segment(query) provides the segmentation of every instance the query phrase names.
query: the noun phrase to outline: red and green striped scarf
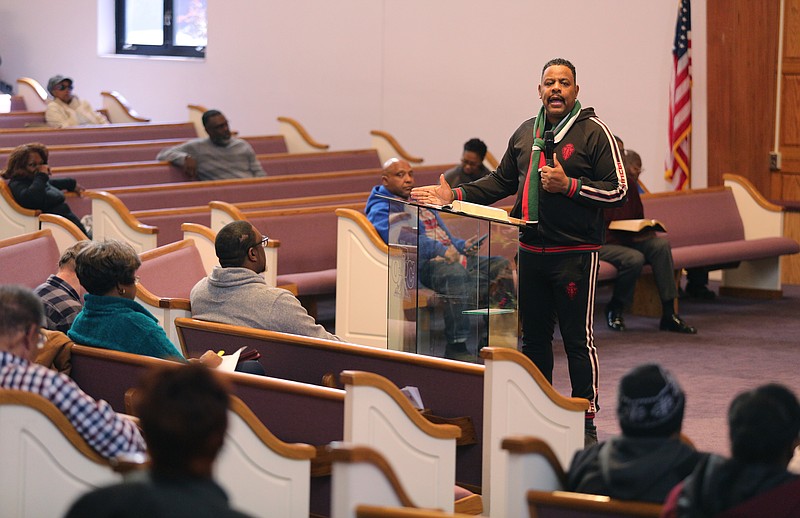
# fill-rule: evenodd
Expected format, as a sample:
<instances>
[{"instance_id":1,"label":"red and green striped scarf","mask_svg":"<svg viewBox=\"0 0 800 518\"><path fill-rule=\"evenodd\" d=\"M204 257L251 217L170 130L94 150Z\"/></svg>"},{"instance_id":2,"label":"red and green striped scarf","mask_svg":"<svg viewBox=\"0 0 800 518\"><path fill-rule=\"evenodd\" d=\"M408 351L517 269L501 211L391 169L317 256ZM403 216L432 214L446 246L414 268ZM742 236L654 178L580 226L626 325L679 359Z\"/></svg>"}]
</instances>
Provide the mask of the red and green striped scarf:
<instances>
[{"instance_id":1,"label":"red and green striped scarf","mask_svg":"<svg viewBox=\"0 0 800 518\"><path fill-rule=\"evenodd\" d=\"M542 106L535 121L533 133L534 139L530 161L527 173L523 192L522 219L526 221L538 221L538 200L540 177L540 170L546 163L543 152L544 148L544 137L546 119L544 106ZM577 99L571 112L558 123L553 129L555 143L560 142L570 129L581 110L581 103ZM532 167L535 162L536 168Z\"/></svg>"}]
</instances>

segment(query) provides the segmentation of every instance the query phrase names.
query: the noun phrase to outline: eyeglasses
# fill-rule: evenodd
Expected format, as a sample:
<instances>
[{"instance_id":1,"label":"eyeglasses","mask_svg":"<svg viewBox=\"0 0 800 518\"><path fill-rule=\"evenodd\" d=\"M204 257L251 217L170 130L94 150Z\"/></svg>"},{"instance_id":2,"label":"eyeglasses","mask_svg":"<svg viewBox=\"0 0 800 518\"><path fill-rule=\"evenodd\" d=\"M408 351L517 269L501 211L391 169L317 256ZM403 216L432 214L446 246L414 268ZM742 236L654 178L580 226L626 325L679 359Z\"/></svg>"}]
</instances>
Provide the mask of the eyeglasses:
<instances>
[{"instance_id":1,"label":"eyeglasses","mask_svg":"<svg viewBox=\"0 0 800 518\"><path fill-rule=\"evenodd\" d=\"M268 244L269 238L266 236L265 236L261 239L260 243L263 248L266 248Z\"/></svg>"},{"instance_id":2,"label":"eyeglasses","mask_svg":"<svg viewBox=\"0 0 800 518\"><path fill-rule=\"evenodd\" d=\"M68 90L71 91L73 90L74 86L70 84L71 85L58 84L60 85L55 86L54 89L60 91Z\"/></svg>"},{"instance_id":3,"label":"eyeglasses","mask_svg":"<svg viewBox=\"0 0 800 518\"><path fill-rule=\"evenodd\" d=\"M38 334L38 339L36 347L39 350L43 349L46 343L46 337L43 332L41 328L40 327Z\"/></svg>"}]
</instances>

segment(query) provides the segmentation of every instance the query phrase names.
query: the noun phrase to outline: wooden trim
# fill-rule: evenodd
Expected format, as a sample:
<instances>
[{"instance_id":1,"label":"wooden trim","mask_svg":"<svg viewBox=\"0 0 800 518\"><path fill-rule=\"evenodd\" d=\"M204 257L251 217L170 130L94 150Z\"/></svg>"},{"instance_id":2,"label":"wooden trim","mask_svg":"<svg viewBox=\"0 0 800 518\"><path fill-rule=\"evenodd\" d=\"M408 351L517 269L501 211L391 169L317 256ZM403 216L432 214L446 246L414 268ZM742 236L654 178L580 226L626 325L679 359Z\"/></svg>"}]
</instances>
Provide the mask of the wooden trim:
<instances>
[{"instance_id":1,"label":"wooden trim","mask_svg":"<svg viewBox=\"0 0 800 518\"><path fill-rule=\"evenodd\" d=\"M511 436L503 439L501 444L501 448L513 453L531 453L540 455L548 462L559 480L561 487L566 487L567 476L561 464L553 451L546 442L536 437L526 436Z\"/></svg>"},{"instance_id":2,"label":"wooden trim","mask_svg":"<svg viewBox=\"0 0 800 518\"><path fill-rule=\"evenodd\" d=\"M208 109L202 105L188 104L187 107L190 111L197 111L201 113L201 114L207 111L208 111Z\"/></svg>"},{"instance_id":3,"label":"wooden trim","mask_svg":"<svg viewBox=\"0 0 800 518\"><path fill-rule=\"evenodd\" d=\"M49 229L45 229L29 233L27 233L11 237L0 240L0 248L4 248L22 243L36 240L41 238L52 237L52 233Z\"/></svg>"},{"instance_id":4,"label":"wooden trim","mask_svg":"<svg viewBox=\"0 0 800 518\"><path fill-rule=\"evenodd\" d=\"M22 77L17 79L17 83L21 83L25 84L35 91L39 96L41 98L42 102L46 103L49 97L48 93L44 87L36 80L31 78L26 77Z\"/></svg>"},{"instance_id":5,"label":"wooden trim","mask_svg":"<svg viewBox=\"0 0 800 518\"><path fill-rule=\"evenodd\" d=\"M94 450L78 432L67 418L55 405L45 398L37 394L19 390L0 389L0 405L16 405L29 407L43 414L81 454L96 464L105 465L111 468L111 464Z\"/></svg>"},{"instance_id":6,"label":"wooden trim","mask_svg":"<svg viewBox=\"0 0 800 518\"><path fill-rule=\"evenodd\" d=\"M373 130L369 133L373 136L381 137L388 141L390 145L396 149L400 157L401 158L413 164L418 164L423 162L423 158L410 155L399 143L392 135L387 132L379 130Z\"/></svg>"},{"instance_id":7,"label":"wooden trim","mask_svg":"<svg viewBox=\"0 0 800 518\"><path fill-rule=\"evenodd\" d=\"M511 361L521 366L534 380L540 388L549 398L556 405L567 410L576 411L586 411L589 407L589 401L583 398L566 397L557 392L535 365L521 353L513 349L498 347L485 347L480 350L480 355L484 360L503 361Z\"/></svg>"},{"instance_id":8,"label":"wooden trim","mask_svg":"<svg viewBox=\"0 0 800 518\"><path fill-rule=\"evenodd\" d=\"M127 116L136 121L145 123L150 121L152 119L141 117L130 105L125 97L121 94L115 91L102 91L101 96L102 98L120 106L124 112L126 112Z\"/></svg>"},{"instance_id":9,"label":"wooden trim","mask_svg":"<svg viewBox=\"0 0 800 518\"><path fill-rule=\"evenodd\" d=\"M185 233L193 233L202 236L212 242L215 242L216 237L216 233L210 228L200 224L194 223L181 223L181 230ZM190 238L184 238L187 239L192 239Z\"/></svg>"},{"instance_id":10,"label":"wooden trim","mask_svg":"<svg viewBox=\"0 0 800 518\"><path fill-rule=\"evenodd\" d=\"M299 207L292 207L276 209L268 209L241 213L244 220L248 220L256 218L284 216L289 216L303 214L308 214L331 213L339 208L362 209L366 206L366 199L356 203L340 204L319 206Z\"/></svg>"},{"instance_id":11,"label":"wooden trim","mask_svg":"<svg viewBox=\"0 0 800 518\"><path fill-rule=\"evenodd\" d=\"M181 342L183 342L183 329L195 329L218 334L251 338L259 340L274 340L289 343L298 344L317 349L327 349L332 351L365 356L401 359L407 363L429 368L434 368L446 371L455 371L480 376L484 375L485 366L464 362L456 362L440 358L372 347L363 345L316 338L219 323L181 317L175 320L175 325Z\"/></svg>"},{"instance_id":12,"label":"wooden trim","mask_svg":"<svg viewBox=\"0 0 800 518\"><path fill-rule=\"evenodd\" d=\"M457 439L461 434L461 430L458 426L445 424L435 424L421 416L418 410L413 407L407 397L394 384L384 377L370 372L346 370L340 374L340 381L345 385L364 386L377 388L387 393L412 421L420 429L432 437L443 439Z\"/></svg>"},{"instance_id":13,"label":"wooden trim","mask_svg":"<svg viewBox=\"0 0 800 518\"><path fill-rule=\"evenodd\" d=\"M230 373L217 371L220 376L230 376L237 384L257 387L262 386L267 386L276 391L291 393L344 402L344 391L280 379L235 372ZM96 347L74 344L71 350L73 355L77 355L151 368L165 366L177 368L185 363L181 361L168 360Z\"/></svg>"},{"instance_id":14,"label":"wooden trim","mask_svg":"<svg viewBox=\"0 0 800 518\"><path fill-rule=\"evenodd\" d=\"M498 168L499 162L495 156L494 156L488 149L484 158L484 162L486 162L491 166L490 169L494 170L494 169Z\"/></svg>"},{"instance_id":15,"label":"wooden trim","mask_svg":"<svg viewBox=\"0 0 800 518\"><path fill-rule=\"evenodd\" d=\"M692 189L681 191L668 191L642 194L642 199L653 198L671 197L680 196L685 196L694 194L719 192L727 190L732 190L728 187L720 186L697 189Z\"/></svg>"},{"instance_id":16,"label":"wooden trim","mask_svg":"<svg viewBox=\"0 0 800 518\"><path fill-rule=\"evenodd\" d=\"M551 492L531 490L527 494L531 518L537 518L536 504L541 504L549 506L556 506L565 511L569 510L595 512L616 516L630 516L646 518L659 518L663 505L651 503L634 501L625 501L611 498L606 496L560 491Z\"/></svg>"},{"instance_id":17,"label":"wooden trim","mask_svg":"<svg viewBox=\"0 0 800 518\"><path fill-rule=\"evenodd\" d=\"M40 210L27 209L23 207L15 200L11 191L6 181L0 179L0 194L9 206L14 210L22 215L30 217L36 217L41 214Z\"/></svg>"},{"instance_id":18,"label":"wooden trim","mask_svg":"<svg viewBox=\"0 0 800 518\"><path fill-rule=\"evenodd\" d=\"M64 166L57 166L51 167L52 174L71 174L77 172L107 171L112 173L120 169L135 169L136 171L155 168L168 167L180 169L168 162L154 161L122 162L118 162L95 164Z\"/></svg>"},{"instance_id":19,"label":"wooden trim","mask_svg":"<svg viewBox=\"0 0 800 518\"><path fill-rule=\"evenodd\" d=\"M174 127L191 126L190 122L183 122L181 123L124 123L104 125L83 126L64 128L58 128L45 126L25 128L6 128L0 129L0 134L16 133L21 134L41 132L95 132L99 131L104 132L115 131L122 128L135 127L146 128L161 127Z\"/></svg>"},{"instance_id":20,"label":"wooden trim","mask_svg":"<svg viewBox=\"0 0 800 518\"><path fill-rule=\"evenodd\" d=\"M732 181L740 184L757 203L758 205L767 210L775 212L781 212L786 211L784 207L775 204L766 199L755 187L748 179L740 175L725 173L723 176L723 181Z\"/></svg>"},{"instance_id":21,"label":"wooden trim","mask_svg":"<svg viewBox=\"0 0 800 518\"><path fill-rule=\"evenodd\" d=\"M172 253L176 251L195 246L193 241L186 239L181 240L139 253L139 256L142 262L143 262Z\"/></svg>"},{"instance_id":22,"label":"wooden trim","mask_svg":"<svg viewBox=\"0 0 800 518\"><path fill-rule=\"evenodd\" d=\"M373 154L377 156L377 151L372 148L364 149L342 150L335 151L331 151L321 154L317 152L301 153L281 153L259 154L256 156L260 163L289 159L296 160L306 158L318 159L321 157L333 157L342 156L365 155Z\"/></svg>"},{"instance_id":23,"label":"wooden trim","mask_svg":"<svg viewBox=\"0 0 800 518\"><path fill-rule=\"evenodd\" d=\"M404 507L391 507L371 505L358 505L355 510L355 514L356 518L466 518L474 515L457 513L450 513L438 510L426 509L420 509Z\"/></svg>"},{"instance_id":24,"label":"wooden trim","mask_svg":"<svg viewBox=\"0 0 800 518\"><path fill-rule=\"evenodd\" d=\"M164 309L172 309L191 310L190 301L189 299L181 298L176 298L160 297L154 294L139 282L136 283L137 291L137 297L149 305Z\"/></svg>"},{"instance_id":25,"label":"wooden trim","mask_svg":"<svg viewBox=\"0 0 800 518\"><path fill-rule=\"evenodd\" d=\"M179 207L160 209L151 209L130 211L131 215L136 218L141 218L159 216L190 214L195 214L209 212L209 206L188 206L186 207Z\"/></svg>"},{"instance_id":26,"label":"wooden trim","mask_svg":"<svg viewBox=\"0 0 800 518\"><path fill-rule=\"evenodd\" d=\"M477 494L473 494L454 501L454 512L468 516L473 516L481 514L483 511L483 503L482 496Z\"/></svg>"},{"instance_id":27,"label":"wooden trim","mask_svg":"<svg viewBox=\"0 0 800 518\"><path fill-rule=\"evenodd\" d=\"M158 234L158 228L154 226L146 225L138 221L131 213L118 197L106 191L98 191L86 190L83 194L87 197L95 199L105 200L119 215L127 225L139 232L145 234Z\"/></svg>"},{"instance_id":28,"label":"wooden trim","mask_svg":"<svg viewBox=\"0 0 800 518\"><path fill-rule=\"evenodd\" d=\"M223 201L211 201L208 205L209 209L214 209L219 210L227 214L232 218L236 220L245 220L246 218L240 209L231 203Z\"/></svg>"},{"instance_id":29,"label":"wooden trim","mask_svg":"<svg viewBox=\"0 0 800 518\"><path fill-rule=\"evenodd\" d=\"M347 193L307 196L248 202L232 203L242 211L248 210L305 204L309 204L319 202L350 202L354 200L366 200L371 192L365 192Z\"/></svg>"},{"instance_id":30,"label":"wooden trim","mask_svg":"<svg viewBox=\"0 0 800 518\"><path fill-rule=\"evenodd\" d=\"M60 226L64 229L77 240L80 241L89 239L73 222L59 215L46 213L43 213L39 215L40 226L43 223L49 223Z\"/></svg>"},{"instance_id":31,"label":"wooden trim","mask_svg":"<svg viewBox=\"0 0 800 518\"><path fill-rule=\"evenodd\" d=\"M371 464L381 471L386 479L392 487L402 506L407 507L417 507L411 500L401 484L394 470L385 458L377 451L366 446L351 446L340 443L332 443L328 448L332 462L353 463L367 463Z\"/></svg>"},{"instance_id":32,"label":"wooden trim","mask_svg":"<svg viewBox=\"0 0 800 518\"><path fill-rule=\"evenodd\" d=\"M104 142L80 143L47 145L48 153L59 151L88 151L112 149L112 150L121 149L121 150L148 147L156 148L161 146L166 147L172 146L186 142L186 138L173 138L169 139L159 139L147 140ZM15 147L0 148L0 154L6 153L10 153ZM82 166L62 166L65 167L84 167ZM86 164L89 165L103 165L101 164Z\"/></svg>"},{"instance_id":33,"label":"wooden trim","mask_svg":"<svg viewBox=\"0 0 800 518\"><path fill-rule=\"evenodd\" d=\"M259 438L261 441L273 451L282 456L291 459L303 460L307 459L309 460L315 457L316 451L315 447L307 444L299 443L286 443L275 436L261 421L243 401L235 396L230 396L230 409L241 417L242 419Z\"/></svg>"},{"instance_id":34,"label":"wooden trim","mask_svg":"<svg viewBox=\"0 0 800 518\"><path fill-rule=\"evenodd\" d=\"M349 219L355 222L367 236L372 244L377 247L379 251L388 253L388 246L383 240L363 213L353 209L345 208L337 208L335 211L337 217Z\"/></svg>"},{"instance_id":35,"label":"wooden trim","mask_svg":"<svg viewBox=\"0 0 800 518\"><path fill-rule=\"evenodd\" d=\"M323 144L316 141L299 122L292 118L282 116L278 116L276 120L290 125L297 131L306 143L313 148L326 150L331 147L327 144Z\"/></svg>"}]
</instances>

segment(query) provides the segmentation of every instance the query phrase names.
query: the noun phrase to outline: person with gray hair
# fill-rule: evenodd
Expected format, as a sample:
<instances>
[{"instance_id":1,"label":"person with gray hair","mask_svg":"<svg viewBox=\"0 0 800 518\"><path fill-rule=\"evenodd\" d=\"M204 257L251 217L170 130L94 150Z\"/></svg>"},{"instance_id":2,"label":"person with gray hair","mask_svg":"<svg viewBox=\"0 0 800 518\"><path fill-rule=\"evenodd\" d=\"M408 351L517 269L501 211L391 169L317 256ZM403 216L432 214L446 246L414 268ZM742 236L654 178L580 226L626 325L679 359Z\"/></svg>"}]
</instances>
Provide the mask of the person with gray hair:
<instances>
[{"instance_id":1,"label":"person with gray hair","mask_svg":"<svg viewBox=\"0 0 800 518\"><path fill-rule=\"evenodd\" d=\"M208 110L202 116L202 122L209 138L197 138L170 148L165 148L158 153L157 160L170 162L174 165L182 168L189 177L201 180L213 180L237 178L249 178L266 176L251 145L247 141L232 136L226 117L219 110Z\"/></svg>"},{"instance_id":2,"label":"person with gray hair","mask_svg":"<svg viewBox=\"0 0 800 518\"><path fill-rule=\"evenodd\" d=\"M49 126L61 128L83 125L100 125L109 124L108 119L102 114L94 110L88 102L72 94L74 87L72 78L59 74L50 78L47 85L47 90L53 98L48 101L45 113L45 119Z\"/></svg>"},{"instance_id":3,"label":"person with gray hair","mask_svg":"<svg viewBox=\"0 0 800 518\"><path fill-rule=\"evenodd\" d=\"M575 453L567 475L567 490L605 495L618 499L661 503L673 487L691 472L704 455L682 441L680 435L685 406L685 394L675 379L667 370L656 364L645 364L633 369L621 379L618 392L617 415L622 434Z\"/></svg>"},{"instance_id":4,"label":"person with gray hair","mask_svg":"<svg viewBox=\"0 0 800 518\"><path fill-rule=\"evenodd\" d=\"M79 252L88 246L91 242L87 240L82 240L67 248L59 259L57 272L49 276L47 280L37 287L34 291L41 299L44 305L46 322L45 326L47 329L59 331L66 333L82 308L80 293L82 288L75 272L75 258Z\"/></svg>"},{"instance_id":5,"label":"person with gray hair","mask_svg":"<svg viewBox=\"0 0 800 518\"><path fill-rule=\"evenodd\" d=\"M691 474L671 491L664 505L662 517L734 517L767 516L774 518L800 517L800 476L789 472L787 467L795 449L800 443L800 402L791 390L779 384L766 384L740 394L732 401L728 411L728 423L732 458L728 459L713 454L699 464Z\"/></svg>"},{"instance_id":6,"label":"person with gray hair","mask_svg":"<svg viewBox=\"0 0 800 518\"><path fill-rule=\"evenodd\" d=\"M199 281L191 290L190 297L193 318L209 321L331 340L340 340L337 336L328 332L310 316L297 298L289 291L268 285L263 275L266 268L266 247L269 240L247 221L234 221L224 226L218 233L215 240L215 250L221 266L215 267L209 276Z\"/></svg>"},{"instance_id":7,"label":"person with gray hair","mask_svg":"<svg viewBox=\"0 0 800 518\"><path fill-rule=\"evenodd\" d=\"M75 382L65 375L32 362L43 343L40 328L44 319L42 303L30 289L14 285L0 285L0 388L23 391L37 394L49 400L64 414L77 431L95 451L105 458L110 459L122 454L145 452L145 443L135 424L130 420L116 414L106 401L96 401L84 393Z\"/></svg>"}]
</instances>

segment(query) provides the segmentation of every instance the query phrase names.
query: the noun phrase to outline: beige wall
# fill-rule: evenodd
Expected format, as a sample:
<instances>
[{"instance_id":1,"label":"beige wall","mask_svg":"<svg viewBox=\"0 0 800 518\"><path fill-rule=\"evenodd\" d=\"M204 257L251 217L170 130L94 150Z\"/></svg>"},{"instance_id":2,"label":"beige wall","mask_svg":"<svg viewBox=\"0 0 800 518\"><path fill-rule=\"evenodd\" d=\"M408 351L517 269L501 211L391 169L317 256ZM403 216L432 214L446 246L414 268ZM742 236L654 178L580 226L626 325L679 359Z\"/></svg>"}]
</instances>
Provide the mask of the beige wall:
<instances>
[{"instance_id":1,"label":"beige wall","mask_svg":"<svg viewBox=\"0 0 800 518\"><path fill-rule=\"evenodd\" d=\"M558 4L536 0L293 0L210 0L208 57L202 62L103 56L114 35L98 26L98 20L108 18L113 0L73 0L69 2L0 0L0 77L12 83L18 76L31 76L43 82L56 72L75 76L76 94L98 105L100 90L115 89L123 93L139 113L157 120L186 120L186 103L221 108L240 132L247 135L276 133L276 115L298 118L316 138L337 149L367 147L370 129L389 130L412 153L425 157L430 164L457 160L462 142L475 135L485 139L494 153L501 156L511 132L540 106L535 91L542 64L553 56L569 57L577 67L582 103L595 106L599 115L644 158L644 180L651 190L663 190L662 167L666 146L667 96L676 0L577 0ZM694 0L694 186L706 185L705 0Z\"/></svg>"}]
</instances>

